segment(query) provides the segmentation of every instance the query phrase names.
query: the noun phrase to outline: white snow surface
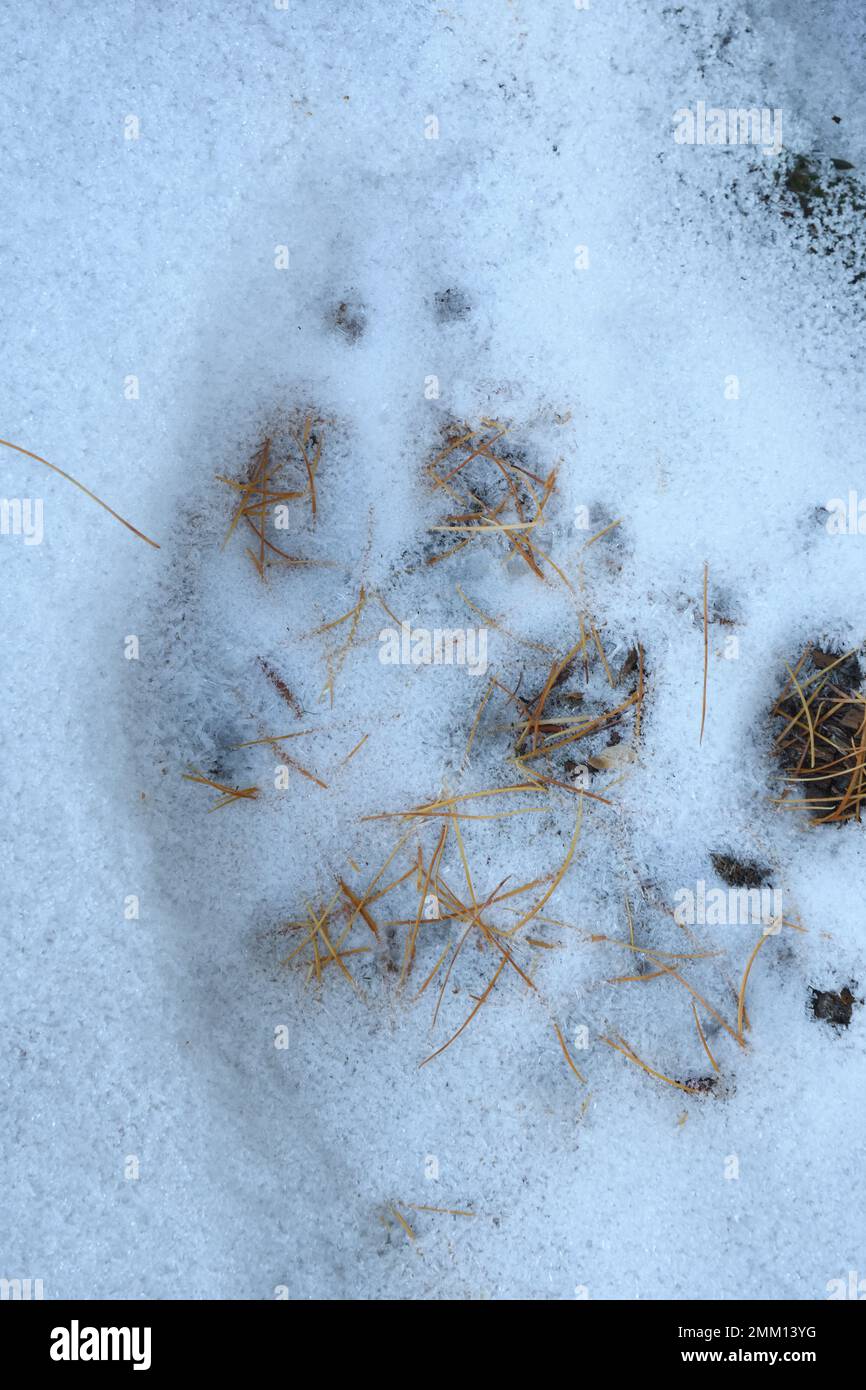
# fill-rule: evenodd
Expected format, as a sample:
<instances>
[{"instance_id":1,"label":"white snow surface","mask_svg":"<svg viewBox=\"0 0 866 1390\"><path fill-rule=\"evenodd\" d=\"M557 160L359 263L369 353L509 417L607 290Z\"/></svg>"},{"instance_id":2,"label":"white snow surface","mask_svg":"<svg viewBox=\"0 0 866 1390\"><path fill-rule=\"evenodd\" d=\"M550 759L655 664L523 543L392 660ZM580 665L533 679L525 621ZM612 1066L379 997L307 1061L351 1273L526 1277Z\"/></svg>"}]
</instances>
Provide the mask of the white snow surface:
<instances>
[{"instance_id":1,"label":"white snow surface","mask_svg":"<svg viewBox=\"0 0 866 1390\"><path fill-rule=\"evenodd\" d=\"M2 535L5 675L2 1276L43 1278L47 1297L390 1298L826 1298L829 1281L866 1271L863 1110L866 1015L857 1005L847 1030L813 1017L811 989L866 991L866 850L861 826L815 827L774 805L782 787L768 712L790 664L813 639L840 651L864 643L864 535L829 536L819 509L865 485L863 466L863 286L852 267L866 230L856 206L815 231L775 178L798 155L851 161L855 186L866 158L862 12L857 4L527 0L241 2L63 0L0 7L3 360L0 435L67 469L162 545L151 550L43 465L1 448L4 496L44 499L43 544ZM325 700L326 654L347 630L313 631L353 608L362 583L400 618L431 629L476 623L454 586L503 625L488 631L490 670L537 696L551 663L526 638L564 654L579 640L578 609L592 615L612 665L641 643L648 673L636 762L591 782L612 804L585 799L578 849L561 883L513 948L535 991L509 967L454 1045L421 1068L474 1008L501 957L468 939L430 1028L441 976L415 997L458 924L425 923L408 988L360 923L348 944L375 948L316 978L282 962L300 936L280 926L328 903L340 878L361 894L405 827L364 817L507 782L509 701L491 697L465 767L463 753L487 679L463 669L382 665L376 635L391 622L372 596ZM422 476L450 422L502 421L525 468L559 477L538 541L573 583L542 582L493 534L434 566L422 563L439 510ZM762 947L749 977L744 1048L704 1009L700 1015L723 1078L711 1093L685 1093L651 1077L601 1040L622 1036L653 1069L684 1082L708 1074L687 988L673 978L609 984L635 972L625 902L639 944L723 954L683 965L684 976L736 1031L738 987L760 926L696 926L694 944L666 913L681 886L718 886L712 852L766 863L794 922ZM300 410L322 420L316 518L294 503L288 549L330 563L256 574L240 531L223 547L233 496L216 474L241 480L262 438ZM461 824L477 898L554 873L566 857L580 798L564 792L540 799L544 812ZM697 103L783 109L784 152L676 145L673 112ZM317 732L283 747L327 787L296 773L278 791L272 745L230 746L305 728ZM262 794L211 813L215 793L182 778L192 765ZM711 612L707 726L700 743L705 563ZM379 920L416 916L415 879L375 906ZM468 891L452 823L441 870L454 891ZM261 670L264 660L297 695L300 722ZM358 338L333 327L338 305L364 320ZM412 830L428 863L441 821ZM556 1020L587 1083L569 1071L552 1023ZM407 927L391 928L398 968Z\"/></svg>"}]
</instances>

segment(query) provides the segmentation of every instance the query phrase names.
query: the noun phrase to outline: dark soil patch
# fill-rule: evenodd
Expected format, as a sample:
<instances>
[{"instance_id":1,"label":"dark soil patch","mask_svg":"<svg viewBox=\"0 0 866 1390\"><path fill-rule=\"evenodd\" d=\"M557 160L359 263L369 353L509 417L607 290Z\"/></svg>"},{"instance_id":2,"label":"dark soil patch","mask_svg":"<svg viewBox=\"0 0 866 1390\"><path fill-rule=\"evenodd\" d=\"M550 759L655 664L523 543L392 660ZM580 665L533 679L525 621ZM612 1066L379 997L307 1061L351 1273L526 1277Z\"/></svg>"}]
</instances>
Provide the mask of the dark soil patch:
<instances>
[{"instance_id":1,"label":"dark soil patch","mask_svg":"<svg viewBox=\"0 0 866 1390\"><path fill-rule=\"evenodd\" d=\"M359 303L348 300L343 300L330 312L329 321L333 329L348 342L353 344L360 340L366 329L366 312L364 306Z\"/></svg>"},{"instance_id":2,"label":"dark soil patch","mask_svg":"<svg viewBox=\"0 0 866 1390\"><path fill-rule=\"evenodd\" d=\"M728 885L735 888L757 888L768 885L772 870L752 860L739 859L729 854L716 852L711 854L711 860L718 876Z\"/></svg>"},{"instance_id":3,"label":"dark soil patch","mask_svg":"<svg viewBox=\"0 0 866 1390\"><path fill-rule=\"evenodd\" d=\"M815 1018L827 1022L837 1028L846 1027L850 1024L854 1006L863 1002L856 999L851 990L846 986L838 992L819 990L813 987L811 1005Z\"/></svg>"},{"instance_id":4,"label":"dark soil patch","mask_svg":"<svg viewBox=\"0 0 866 1390\"><path fill-rule=\"evenodd\" d=\"M813 645L807 648L800 660L788 668L786 683L771 711L774 718L783 722L775 744L787 777L786 800L792 787L799 787L813 822L838 824L861 820L861 804L866 798L866 771L863 754L866 749L866 708L861 690L863 670L855 653L846 655ZM795 808L798 803L788 800L787 804Z\"/></svg>"},{"instance_id":5,"label":"dark soil patch","mask_svg":"<svg viewBox=\"0 0 866 1390\"><path fill-rule=\"evenodd\" d=\"M455 287L451 287L436 293L434 297L434 312L437 322L446 323L463 320L469 317L472 307L470 299L463 291Z\"/></svg>"}]
</instances>

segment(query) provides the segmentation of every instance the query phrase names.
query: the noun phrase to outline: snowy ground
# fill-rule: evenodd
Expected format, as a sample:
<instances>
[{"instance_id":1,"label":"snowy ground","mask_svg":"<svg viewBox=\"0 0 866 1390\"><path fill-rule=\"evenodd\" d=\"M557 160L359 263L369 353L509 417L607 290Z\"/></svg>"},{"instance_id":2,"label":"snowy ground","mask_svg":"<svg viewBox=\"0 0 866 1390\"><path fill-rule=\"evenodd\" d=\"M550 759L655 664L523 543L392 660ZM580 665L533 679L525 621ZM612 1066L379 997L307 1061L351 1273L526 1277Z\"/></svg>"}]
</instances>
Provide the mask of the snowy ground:
<instances>
[{"instance_id":1,"label":"snowy ground","mask_svg":"<svg viewBox=\"0 0 866 1390\"><path fill-rule=\"evenodd\" d=\"M864 21L857 3L693 3L491 0L196 4L65 0L51 6L1 6L3 436L67 469L162 545L151 550L42 465L2 449L3 496L44 501L42 544L3 534L6 673L1 1277L43 1278L46 1297L823 1298L852 1270L864 1278L864 1010L844 1029L814 1017L811 990L865 992L866 853L861 826L811 828L771 803L781 790L768 713L789 664L812 639L839 650L863 644L864 535L828 535L822 507L863 487ZM491 695L465 767L464 749L491 672L537 697L552 661L579 641L581 613L593 620L612 666L639 643L647 661L641 728L620 727L636 759L589 782L613 804L584 799L579 845L560 885L512 945L532 989L509 964L465 1033L426 1067L480 998L502 956L469 940L430 1027L441 975L411 1002L461 923L425 923L408 987L399 981L406 926L351 936L371 951L315 975L279 964L300 938L279 926L330 900L339 878L363 894L405 827L361 817L504 783L514 706ZM559 477L538 542L575 587L540 579L494 533L433 566L423 564L441 512L422 480L447 426L499 420L523 468ZM721 852L766 864L792 927L768 937L749 975L745 1047L702 1005L700 1018L723 1079L695 1094L654 1079L601 1039L621 1036L654 1069L687 1085L710 1073L687 989L675 978L608 983L637 969L628 938L657 951L724 953L682 966L686 979L736 1033L740 982L760 925L696 925L693 940L668 915L681 888L720 885L710 855ZM288 549L330 564L257 575L239 531L220 549L234 502L215 474L241 479L262 439L296 411L317 413L322 446L315 517L295 502ZM561 790L525 816L461 823L476 899L555 873L566 858L581 797ZM313 633L357 604L361 583L400 618L430 629L476 624L455 586L503 625L488 631L490 671L382 664L377 634L392 622L369 597L327 700L319 697L347 627ZM783 152L675 143L674 112L697 104L782 110ZM262 794L211 813L211 790L182 779L191 765ZM303 728L318 732L283 747L327 787L291 769L278 789L274 746L226 747ZM439 871L466 902L469 890L452 820ZM708 709L701 743L704 565L710 577ZM376 912L416 917L414 877ZM408 845L429 866L441 823L424 823ZM261 663L293 690L299 721ZM569 1070L553 1022L586 1082Z\"/></svg>"}]
</instances>

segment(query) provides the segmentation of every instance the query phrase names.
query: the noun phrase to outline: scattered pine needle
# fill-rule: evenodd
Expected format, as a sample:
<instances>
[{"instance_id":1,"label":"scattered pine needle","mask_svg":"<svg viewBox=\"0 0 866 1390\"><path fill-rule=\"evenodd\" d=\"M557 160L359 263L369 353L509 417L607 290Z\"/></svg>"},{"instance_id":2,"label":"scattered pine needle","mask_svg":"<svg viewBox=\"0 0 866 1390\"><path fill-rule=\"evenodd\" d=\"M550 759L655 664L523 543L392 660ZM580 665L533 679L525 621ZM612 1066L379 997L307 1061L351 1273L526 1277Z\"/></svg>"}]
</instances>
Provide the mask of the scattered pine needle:
<instances>
[{"instance_id":1,"label":"scattered pine needle","mask_svg":"<svg viewBox=\"0 0 866 1390\"><path fill-rule=\"evenodd\" d=\"M747 984L752 967L758 953L761 948L769 938L768 934L762 933L755 945L745 968L739 992L738 1007L737 1030L739 1039L743 1044L743 1028L746 991Z\"/></svg>"},{"instance_id":2,"label":"scattered pine needle","mask_svg":"<svg viewBox=\"0 0 866 1390\"><path fill-rule=\"evenodd\" d=\"M561 1031L557 1023L553 1020L553 1028L564 1056L571 1070L574 1074L583 1084L587 1084L586 1079L579 1070L573 1060L564 1039Z\"/></svg>"},{"instance_id":3,"label":"scattered pine needle","mask_svg":"<svg viewBox=\"0 0 866 1390\"><path fill-rule=\"evenodd\" d=\"M584 549L587 549L615 528L621 524L622 517L613 521L591 537L584 545Z\"/></svg>"},{"instance_id":4,"label":"scattered pine needle","mask_svg":"<svg viewBox=\"0 0 866 1390\"><path fill-rule=\"evenodd\" d=\"M352 749L341 761L338 765L338 767L343 767L351 760L360 749L369 737L369 732L360 739Z\"/></svg>"},{"instance_id":5,"label":"scattered pine needle","mask_svg":"<svg viewBox=\"0 0 866 1390\"><path fill-rule=\"evenodd\" d=\"M283 763L294 770L316 785L325 790L328 790L328 784L306 768L295 759L277 747L276 751L278 756Z\"/></svg>"},{"instance_id":6,"label":"scattered pine needle","mask_svg":"<svg viewBox=\"0 0 866 1390\"><path fill-rule=\"evenodd\" d=\"M310 735L316 733L322 732L322 729L309 729L281 735L267 735L257 739L230 746L232 751L267 744L275 744L280 742Z\"/></svg>"},{"instance_id":7,"label":"scattered pine needle","mask_svg":"<svg viewBox=\"0 0 866 1390\"><path fill-rule=\"evenodd\" d=\"M492 674L489 683L478 707L467 742L461 766L465 768L468 761L471 750L483 713L495 686L495 681Z\"/></svg>"},{"instance_id":8,"label":"scattered pine needle","mask_svg":"<svg viewBox=\"0 0 866 1390\"><path fill-rule=\"evenodd\" d=\"M11 442L0 438L0 445L39 462L69 482L96 503L130 531L152 547L159 549L160 545L125 519L111 507L83 484L70 474L41 456Z\"/></svg>"},{"instance_id":9,"label":"scattered pine needle","mask_svg":"<svg viewBox=\"0 0 866 1390\"><path fill-rule=\"evenodd\" d=\"M435 1206L420 1204L411 1204L407 1204L410 1210L422 1212L435 1213L463 1217L474 1218L477 1214L473 1211L458 1209L452 1209Z\"/></svg>"},{"instance_id":10,"label":"scattered pine needle","mask_svg":"<svg viewBox=\"0 0 866 1390\"><path fill-rule=\"evenodd\" d=\"M374 936L378 938L379 933L377 924L368 911L363 900L358 899L351 889L346 884L343 879L339 879L339 886L341 890L362 918L371 931Z\"/></svg>"},{"instance_id":11,"label":"scattered pine needle","mask_svg":"<svg viewBox=\"0 0 866 1390\"><path fill-rule=\"evenodd\" d=\"M808 702L801 686L795 674L786 663L786 668L796 691L802 703L804 716L808 725L810 757L810 766L813 770L816 764L815 745L815 728Z\"/></svg>"},{"instance_id":12,"label":"scattered pine needle","mask_svg":"<svg viewBox=\"0 0 866 1390\"><path fill-rule=\"evenodd\" d=\"M415 1232L397 1208L396 1206L392 1205L390 1210L410 1240L415 1242L417 1238Z\"/></svg>"},{"instance_id":13,"label":"scattered pine needle","mask_svg":"<svg viewBox=\"0 0 866 1390\"><path fill-rule=\"evenodd\" d=\"M532 908L508 932L502 934L514 935L537 915L556 889L567 871L575 852L581 829L583 813L583 797L581 794L575 828L565 858L547 890Z\"/></svg>"},{"instance_id":14,"label":"scattered pine needle","mask_svg":"<svg viewBox=\"0 0 866 1390\"><path fill-rule=\"evenodd\" d=\"M422 1061L418 1066L423 1067L440 1055L457 1039L473 1020L489 997L499 978L507 962L507 958L504 955L493 976L468 1016L452 1036L439 1048Z\"/></svg>"},{"instance_id":15,"label":"scattered pine needle","mask_svg":"<svg viewBox=\"0 0 866 1390\"><path fill-rule=\"evenodd\" d=\"M208 777L198 769L194 769L190 774L183 774L184 780L208 786L220 793L220 799L208 810L212 811L217 810L238 800L249 800L257 798L259 793L259 787L236 788L220 783Z\"/></svg>"},{"instance_id":16,"label":"scattered pine needle","mask_svg":"<svg viewBox=\"0 0 866 1390\"><path fill-rule=\"evenodd\" d=\"M698 1034L705 1052L716 1074L720 1074L720 1070L712 1053L707 1042L698 1014L696 1004L692 1000L692 1005L695 1022Z\"/></svg>"},{"instance_id":17,"label":"scattered pine needle","mask_svg":"<svg viewBox=\"0 0 866 1390\"><path fill-rule=\"evenodd\" d=\"M675 1080L654 1069L644 1062L638 1056L625 1040L620 1037L618 1043L606 1037L601 1037L602 1042L618 1051L634 1064L638 1066L653 1077L673 1087L690 1094L698 1093L698 1088Z\"/></svg>"}]
</instances>

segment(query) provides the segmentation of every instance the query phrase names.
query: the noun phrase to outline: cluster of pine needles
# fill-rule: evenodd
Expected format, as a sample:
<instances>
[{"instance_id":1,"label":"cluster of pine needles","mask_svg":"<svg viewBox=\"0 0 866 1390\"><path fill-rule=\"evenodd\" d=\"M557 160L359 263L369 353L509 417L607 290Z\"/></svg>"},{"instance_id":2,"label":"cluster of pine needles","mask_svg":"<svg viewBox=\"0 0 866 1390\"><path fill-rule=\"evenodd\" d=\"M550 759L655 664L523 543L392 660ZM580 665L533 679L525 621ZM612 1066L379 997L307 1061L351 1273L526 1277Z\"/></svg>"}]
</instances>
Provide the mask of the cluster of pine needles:
<instances>
[{"instance_id":1,"label":"cluster of pine needles","mask_svg":"<svg viewBox=\"0 0 866 1390\"><path fill-rule=\"evenodd\" d=\"M556 471L535 473L506 441L507 427L487 418L476 428L452 426L425 471L432 491L446 499L447 510L431 531L444 540L426 561L434 565L490 537L506 546L506 557L544 583L558 579L573 600L576 642L562 652L535 638L518 637L456 585L456 593L473 614L521 649L519 670L509 678L493 670L471 721L458 777L460 782L481 742L500 755L496 785L442 791L425 802L363 818L402 826L399 838L372 878L349 856L347 869L331 873L329 887L279 928L292 942L282 964L301 969L308 984L320 987L327 977L341 978L363 998L361 962L391 978L413 1002L429 998L435 1030L451 995L464 995L472 1006L420 1064L425 1067L453 1046L507 981L544 1010L564 1059L574 1076L585 1083L562 1028L539 989L536 973L545 953L561 949L573 924L551 915L548 906L575 858L587 801L611 805L610 793L629 773L639 745L647 680L644 647L637 642L616 659L585 603L582 558L577 589L537 539L556 488ZM787 721L778 743L797 779L828 774L829 819L859 816L860 785L866 760L864 701L829 679L843 661L805 653L773 711ZM627 934L618 938L597 934L587 939L627 950L636 958L635 972L614 977L614 984L672 982L686 992L700 1049L712 1068L706 1075L670 1076L650 1064L620 1035L598 1031L599 1040L649 1075L690 1094L712 1090L721 1076L713 1038L725 1032L742 1049L749 1024L745 996L749 973L767 934L763 932L750 956L738 989L725 978L724 989L736 1003L734 1024L685 977L687 968L723 953L699 949L669 952L638 942L630 903L626 897ZM276 507L306 506L311 523L317 515L316 481L322 454L321 423L308 413L290 431L295 448L277 462L271 439L265 439L242 480L221 479L237 496L226 542L242 523L257 542L247 552L262 579L273 557L292 565L311 563L276 546L266 535L266 520ZM570 804L575 814L565 853L546 874L515 885L510 874L493 883L473 860L471 824L555 813ZM326 639L327 680L321 695L334 703L335 684L372 605L400 624L384 598L361 579L352 607L309 633ZM195 769L187 776L219 793L214 809L257 797L258 787L231 788ZM283 742L310 730L262 738L286 764L327 792L329 784L291 757ZM265 675L299 720L303 712L289 688L268 663L260 662ZM707 568L704 573L704 674L701 733L707 709ZM584 552L617 525L617 520L584 543ZM816 750L830 746L836 757L818 764ZM350 761L370 736L365 732L342 762ZM817 669L806 675L807 657Z\"/></svg>"},{"instance_id":2,"label":"cluster of pine needles","mask_svg":"<svg viewBox=\"0 0 866 1390\"><path fill-rule=\"evenodd\" d=\"M468 768L479 741L498 742L502 773L497 785L440 794L403 810L381 812L365 820L401 823L403 831L380 867L366 882L354 858L347 859L350 870L334 874L331 888L279 928L293 942L282 964L300 968L308 984L320 986L328 976L340 977L363 997L358 971L362 958L395 979L398 990L416 1002L428 996L435 1030L450 992L467 995L470 1006L462 1019L419 1065L428 1065L454 1045L508 980L545 1011L565 1063L578 1080L585 1082L561 1027L542 995L535 977L543 953L559 950L573 925L549 914L548 905L577 854L586 800L610 805L610 790L628 774L640 736L646 685L645 650L637 643L619 663L606 651L603 633L583 604L575 603L578 641L563 653L538 640L516 636L479 607L458 583L456 593L476 616L524 650L520 674L509 680L492 671L470 724L460 774ZM437 564L482 537L494 537L540 581L555 575L576 599L573 583L538 543L537 533L556 484L555 469L542 478L501 445L507 428L485 419L478 429L453 430L427 469L431 486L454 506L432 530L447 537L446 547L427 561ZM494 883L483 882L466 839L473 823L552 813L565 797L576 813L564 857L545 875L514 885L509 875ZM267 440L259 450L244 482L232 484L239 495L230 531L243 519L260 542L252 561L263 571L264 509L279 502L308 500L315 514L315 476L322 448L317 440L314 463L306 457L312 422L308 419L297 442L307 469L307 487L277 488ZM399 623L382 596L361 583L352 608L310 633L337 639L328 652L326 693L333 704L335 680L359 634L362 618L371 601ZM650 1074L688 1091L701 1088L668 1078L644 1062L622 1038L600 1038ZM221 792L217 807L255 794L256 788L227 788L197 773L192 776ZM281 697L300 716L295 698L275 672L262 667ZM527 666L535 671L535 688L523 688ZM458 860L456 877L446 867L447 851ZM605 774L610 778L599 791L589 781ZM673 971L673 956L654 973ZM618 522L588 540L587 549ZM630 921L630 949L638 950Z\"/></svg>"},{"instance_id":3,"label":"cluster of pine needles","mask_svg":"<svg viewBox=\"0 0 866 1390\"><path fill-rule=\"evenodd\" d=\"M436 1024L447 988L470 938L492 958L492 970L462 1024L420 1064L425 1066L449 1048L477 1016L504 975L517 980L543 1004L533 976L535 952L557 948L544 933L570 926L541 912L565 876L576 851L586 797L606 802L608 798L589 789L582 774L615 769L631 759L639 736L645 688L644 648L635 646L614 676L597 626L579 610L580 639L562 658L554 655L539 694L528 697L493 674L471 725L464 761L468 761L487 704L498 690L519 713L508 763L523 780L434 799L408 809L366 819L399 819L409 824L376 875L359 894L340 876L333 894L282 928L301 935L285 962L300 958L317 984L331 964L358 988L347 959L374 951L398 976L401 989L417 983L417 963L428 936L434 936L435 961L415 989L416 1000L438 984L432 1022ZM805 810L814 824L860 822L866 783L866 705L860 663L853 651L836 656L811 644L793 668L771 711L783 725L774 742L791 787L777 801L780 808ZM512 556L543 581L550 569L574 596L570 580L537 540L556 481L555 468L543 477L531 471L503 443L508 427L484 418L478 429L448 429L445 445L426 466L430 485L452 505L431 532L445 537L445 548L429 556L428 565L450 558L479 537L496 536ZM546 876L509 888L509 877L479 891L459 822L497 819L546 809L535 804L495 811L466 811L466 804L499 797L551 795L557 789L578 797L576 824L563 861ZM317 515L316 480L322 454L322 422L307 412L290 425L293 450L278 458L272 438L266 436L242 479L219 478L237 496L225 543L243 523L255 540L246 550L261 579L274 558L291 566L320 563L285 551L267 536L268 521L286 526L289 504L308 506L312 523ZM713 1071L709 1077L680 1081L650 1066L620 1035L599 1039L651 1076L688 1093L711 1089L720 1073L697 1007L742 1047L748 1023L745 1001L749 973L769 934L763 931L748 959L737 994L737 1029L683 977L684 963L721 954L714 952L665 952L636 943L633 917L627 897L628 939L592 936L637 954L637 971L610 981L619 984L673 979L688 991L697 1035ZM362 584L354 607L316 632L348 632L329 661L325 692L333 699L334 679L352 645L370 596ZM577 663L583 661L586 686L593 647L612 691L623 696L607 708L588 708L585 690L567 688ZM147 544L160 547L72 475L41 456L5 439L0 445L38 462L65 479ZM213 810L259 796L258 786L234 788L194 767L186 778L218 793ZM308 731L251 740L274 747L284 763L327 791L327 784L279 747L282 742ZM611 737L606 749L589 754L576 782L571 754L583 740L604 732ZM707 710L708 638L707 565L703 589L704 667L701 719L702 740ZM407 915L387 916L386 898L408 884L417 904ZM450 835L459 851L462 883L445 875L443 857ZM262 661L262 669L300 719L302 711L283 680ZM570 1069L583 1082L558 1022L550 1015L551 1026ZM632 743L623 747L617 727L629 710L633 715ZM489 624L513 636L478 608L457 585L459 596ZM364 945L349 944L357 925L370 937ZM586 543L587 549L620 522L614 521ZM342 761L347 763L367 741L366 733ZM391 1208L400 1225L415 1239L403 1214ZM528 640L527 646L550 653L543 643ZM380 595L372 595L396 622ZM804 931L797 921L778 924ZM437 941L452 931L440 952Z\"/></svg>"},{"instance_id":4,"label":"cluster of pine needles","mask_svg":"<svg viewBox=\"0 0 866 1390\"><path fill-rule=\"evenodd\" d=\"M862 674L857 656L851 651L837 656L816 646L808 646L794 668L787 667L788 678L772 708L772 716L783 724L774 741L789 785L777 802L780 808L805 811L813 824L861 822L861 805L866 793L866 697L861 688ZM791 794L796 790L803 794L798 798Z\"/></svg>"},{"instance_id":5,"label":"cluster of pine needles","mask_svg":"<svg viewBox=\"0 0 866 1390\"><path fill-rule=\"evenodd\" d=\"M245 476L239 479L218 475L218 480L233 491L237 499L223 546L227 544L241 523L253 534L254 544L247 547L247 553L261 579L265 581L267 569L272 562L292 566L306 566L320 562L289 553L268 536L269 521L274 536L288 527L291 504L309 508L310 521L316 521L318 505L316 483L323 447L322 423L310 412L292 421L289 430L290 448L278 450L271 436L266 437L254 455Z\"/></svg>"},{"instance_id":6,"label":"cluster of pine needles","mask_svg":"<svg viewBox=\"0 0 866 1390\"><path fill-rule=\"evenodd\" d=\"M577 851L586 801L610 804L610 797L589 787L590 776L616 773L605 792L625 776L638 734L645 687L643 648L632 648L617 669L608 661L598 628L587 617L581 640L562 656L547 654L544 667L535 662L540 687L533 697L520 693L520 679L506 683L493 671L470 724L460 771L465 772L481 739L500 756L501 777L496 785L448 792L401 810L380 812L365 821L400 823L403 831L378 871L362 885L350 886L347 874L335 875L330 894L306 904L303 913L282 924L282 932L297 938L283 964L300 966L308 983L321 984L326 970L343 976L359 994L355 957L366 956L396 979L397 987L414 1001L430 996L433 1028L438 1024L449 990L468 993L472 1003L461 1023L420 1064L427 1065L453 1045L507 980L545 1009L552 1031L571 1072L583 1081L563 1031L541 995L535 975L543 953L562 949L562 936L574 927L549 913L548 904L565 877ZM488 883L472 862L471 830L474 823L550 814L570 804L575 816L564 857L545 875L514 885L510 876ZM448 851L458 864L455 873L445 868ZM570 754L584 758L579 778ZM362 872L353 858L347 862L358 879ZM490 960L476 988L479 964ZM608 699L598 698L609 685Z\"/></svg>"},{"instance_id":7,"label":"cluster of pine needles","mask_svg":"<svg viewBox=\"0 0 866 1390\"><path fill-rule=\"evenodd\" d=\"M562 861L547 875L512 886L508 876L482 886L477 868L473 869L461 824L475 819L494 819L541 809L536 806L477 812L474 807L500 797L508 801L517 793L529 795L543 790L539 784L527 783L441 796L399 812L384 812L366 819L400 821L406 826L377 872L362 887L354 888L340 875L328 900L306 905L304 915L284 923L281 931L300 937L282 963L300 962L308 982L320 983L327 967L336 968L357 992L361 992L348 958L369 954L415 1002L429 993L435 997L431 1024L436 1027L450 982L457 983L460 962L467 960L470 941L492 963L465 1019L420 1065L426 1065L448 1049L475 1019L505 976L543 1002L533 975L538 950L555 949L545 937L547 928L568 928L542 911L572 864L580 835L583 805L579 802L574 828ZM551 1024L572 1070L579 1075L558 1024L551 1016ZM455 878L444 865L447 849L456 855L460 867ZM360 867L350 858L351 869L360 876Z\"/></svg>"},{"instance_id":8,"label":"cluster of pine needles","mask_svg":"<svg viewBox=\"0 0 866 1390\"><path fill-rule=\"evenodd\" d=\"M571 590L571 583L558 564L540 546L537 533L546 520L546 508L556 487L556 468L543 477L529 469L503 444L509 428L491 419L482 419L479 428L449 427L443 447L429 461L426 472L430 488L450 505L439 521L428 529L441 540L442 548L429 556L427 564L437 564L462 551L474 541L493 537L505 544L512 558L542 580L550 569Z\"/></svg>"},{"instance_id":9,"label":"cluster of pine needles","mask_svg":"<svg viewBox=\"0 0 866 1390\"><path fill-rule=\"evenodd\" d=\"M739 981L730 979L724 964L725 951L707 949L689 926L681 921L652 886L644 883L639 886L645 922L642 931L628 893L624 901L627 936L615 937L602 933L592 935L590 941L628 952L634 967L609 979L606 983L619 986L667 984L684 991L687 1013L694 1025L697 1051L711 1066L702 1072L694 1069L687 1075L672 1076L648 1064L621 1035L601 1037L602 1042L625 1056L627 1060L654 1078L690 1095L715 1092L724 1080L718 1042L728 1039L743 1051L747 1046L747 1034L751 1028L746 1002L747 987L755 961L764 944L784 928L805 933L802 922L785 917L763 921L761 932L746 960ZM642 933L656 937L665 918L673 919L678 934L685 934L690 949L670 951L638 939ZM721 1002L718 1006L698 990L686 972L703 967L713 975Z\"/></svg>"}]
</instances>

